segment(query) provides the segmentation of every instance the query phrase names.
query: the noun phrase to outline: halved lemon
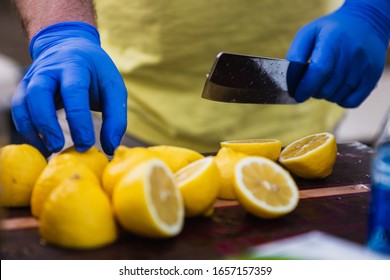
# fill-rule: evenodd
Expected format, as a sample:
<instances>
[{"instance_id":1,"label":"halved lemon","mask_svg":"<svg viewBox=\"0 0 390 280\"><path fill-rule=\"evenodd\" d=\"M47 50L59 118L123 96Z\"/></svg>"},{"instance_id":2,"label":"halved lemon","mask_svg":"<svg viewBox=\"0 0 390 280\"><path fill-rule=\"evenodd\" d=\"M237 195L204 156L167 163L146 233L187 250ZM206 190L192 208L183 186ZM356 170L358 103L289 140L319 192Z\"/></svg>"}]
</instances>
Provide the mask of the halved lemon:
<instances>
[{"instance_id":1,"label":"halved lemon","mask_svg":"<svg viewBox=\"0 0 390 280\"><path fill-rule=\"evenodd\" d=\"M91 181L90 177L76 171L74 175L66 179L53 190L45 202L42 210L39 229L39 234L46 242L63 247L78 249L91 249L103 247L114 242L117 237L117 229L109 198L102 189L97 179Z\"/></svg>"},{"instance_id":2,"label":"halved lemon","mask_svg":"<svg viewBox=\"0 0 390 280\"><path fill-rule=\"evenodd\" d=\"M156 146L147 147L149 150L154 152L156 156L165 162L172 171L172 172L176 172L180 169L192 162L204 157L201 153L188 148L166 145L158 145Z\"/></svg>"},{"instance_id":3,"label":"halved lemon","mask_svg":"<svg viewBox=\"0 0 390 280\"><path fill-rule=\"evenodd\" d=\"M239 160L243 158L248 157L246 154L234 151L232 148L222 147L218 152L215 157L215 161L219 171L220 177L220 187L218 193L218 198L228 200L236 200L236 196L234 190L234 169L236 164Z\"/></svg>"},{"instance_id":4,"label":"halved lemon","mask_svg":"<svg viewBox=\"0 0 390 280\"><path fill-rule=\"evenodd\" d=\"M280 163L291 172L305 179L317 179L324 178L331 174L333 170L333 167L337 157L337 146L335 138L333 134L326 132L307 136L293 142L283 149L280 155L279 160Z\"/></svg>"},{"instance_id":5,"label":"halved lemon","mask_svg":"<svg viewBox=\"0 0 390 280\"><path fill-rule=\"evenodd\" d=\"M267 219L280 217L291 212L297 207L299 200L299 194L298 187L288 171L273 161L263 157L254 157L250 156L240 160L236 165L234 173L235 175L235 193L240 204L250 213L256 216Z\"/></svg>"},{"instance_id":6,"label":"halved lemon","mask_svg":"<svg viewBox=\"0 0 390 280\"><path fill-rule=\"evenodd\" d=\"M113 191L113 195L112 199L114 211L122 227L130 232L144 237L157 238L163 238L175 236L181 232L184 222L184 208L182 198L173 175L168 166L161 159L153 159L148 161L141 163L128 173L118 182Z\"/></svg>"},{"instance_id":7,"label":"halved lemon","mask_svg":"<svg viewBox=\"0 0 390 280\"><path fill-rule=\"evenodd\" d=\"M232 149L235 151L247 154L253 156L260 156L268 158L275 161L277 160L280 154L282 145L281 141L276 139L245 139L241 140L235 140L225 141L220 143L221 147L227 147Z\"/></svg>"},{"instance_id":8,"label":"halved lemon","mask_svg":"<svg viewBox=\"0 0 390 280\"><path fill-rule=\"evenodd\" d=\"M115 151L112 159L106 166L103 172L102 177L102 182L103 188L107 193L111 197L114 188L117 182L128 172L138 164L144 161L149 160L155 157L153 152L148 149L144 147L128 147L120 145Z\"/></svg>"},{"instance_id":9,"label":"halved lemon","mask_svg":"<svg viewBox=\"0 0 390 280\"><path fill-rule=\"evenodd\" d=\"M190 217L209 214L210 207L211 209L217 197L220 181L219 172L213 157L209 156L191 163L178 171L175 175L176 181L184 201L185 213L186 216Z\"/></svg>"},{"instance_id":10,"label":"halved lemon","mask_svg":"<svg viewBox=\"0 0 390 280\"><path fill-rule=\"evenodd\" d=\"M31 214L39 219L44 205L51 192L67 178L72 177L76 174L81 174L86 177L91 181L95 181L95 184L100 185L100 181L94 172L86 165L80 161L78 157L73 154L67 154L67 153L52 157L49 161L47 165L36 180L32 191L30 203L31 205Z\"/></svg>"}]
</instances>

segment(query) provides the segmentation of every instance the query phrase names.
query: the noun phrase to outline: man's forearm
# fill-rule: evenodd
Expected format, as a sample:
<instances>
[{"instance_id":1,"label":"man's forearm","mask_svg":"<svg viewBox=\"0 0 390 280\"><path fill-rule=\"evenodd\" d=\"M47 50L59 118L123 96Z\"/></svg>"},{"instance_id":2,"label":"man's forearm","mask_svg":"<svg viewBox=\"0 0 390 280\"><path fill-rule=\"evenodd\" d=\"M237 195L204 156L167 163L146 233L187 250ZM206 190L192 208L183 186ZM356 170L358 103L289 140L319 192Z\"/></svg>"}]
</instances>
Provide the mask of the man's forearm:
<instances>
[{"instance_id":1,"label":"man's forearm","mask_svg":"<svg viewBox=\"0 0 390 280\"><path fill-rule=\"evenodd\" d=\"M59 22L80 21L95 25L95 14L92 0L58 0L54 1L40 0L13 0L18 11L24 28L30 40L39 30L45 27Z\"/></svg>"}]
</instances>

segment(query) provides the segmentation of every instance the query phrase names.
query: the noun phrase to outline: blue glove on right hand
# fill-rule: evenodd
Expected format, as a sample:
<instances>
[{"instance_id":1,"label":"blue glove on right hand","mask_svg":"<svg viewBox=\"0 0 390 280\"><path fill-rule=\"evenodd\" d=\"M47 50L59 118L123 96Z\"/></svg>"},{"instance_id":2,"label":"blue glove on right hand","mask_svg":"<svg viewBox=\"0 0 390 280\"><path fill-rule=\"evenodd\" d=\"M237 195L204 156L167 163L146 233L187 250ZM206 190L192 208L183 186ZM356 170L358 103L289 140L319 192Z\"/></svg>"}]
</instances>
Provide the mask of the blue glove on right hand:
<instances>
[{"instance_id":1,"label":"blue glove on right hand","mask_svg":"<svg viewBox=\"0 0 390 280\"><path fill-rule=\"evenodd\" d=\"M390 0L346 0L343 6L333 13L318 19L303 27L297 34L289 49L287 59L291 61L306 62L310 60L310 64L306 73L297 88L294 98L300 103L311 97L328 100L347 108L358 107L375 87L383 72L390 33Z\"/></svg>"},{"instance_id":2,"label":"blue glove on right hand","mask_svg":"<svg viewBox=\"0 0 390 280\"><path fill-rule=\"evenodd\" d=\"M64 145L64 137L56 116L56 109L64 107L73 142L77 150L82 151L89 149L95 142L92 118L90 110L101 111L103 120L100 136L102 147L107 154L112 155L115 149L119 145L127 124L127 92L122 78L113 62L100 46L99 32L91 25L79 22L64 22L47 27L36 34L30 42L30 51L33 62L20 83L12 101L12 115L17 130L22 137L35 146L45 155L60 151Z\"/></svg>"}]
</instances>

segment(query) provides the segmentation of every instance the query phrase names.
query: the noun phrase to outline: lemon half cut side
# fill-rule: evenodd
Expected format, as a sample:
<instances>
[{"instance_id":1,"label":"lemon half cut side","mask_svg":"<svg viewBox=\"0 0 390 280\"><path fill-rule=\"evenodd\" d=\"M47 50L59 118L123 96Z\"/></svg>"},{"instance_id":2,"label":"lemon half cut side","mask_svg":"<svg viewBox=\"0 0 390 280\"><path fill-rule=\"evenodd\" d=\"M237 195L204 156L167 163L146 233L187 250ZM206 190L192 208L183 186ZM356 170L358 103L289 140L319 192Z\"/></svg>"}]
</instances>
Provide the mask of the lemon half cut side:
<instances>
[{"instance_id":1,"label":"lemon half cut side","mask_svg":"<svg viewBox=\"0 0 390 280\"><path fill-rule=\"evenodd\" d=\"M184 222L184 207L182 198L172 173L168 166L161 159L152 159L138 165L130 172L125 175L118 183L114 189L113 196L113 204L114 210L119 222L124 228L130 232L144 237L157 238L164 238L174 236L181 232Z\"/></svg>"},{"instance_id":2,"label":"lemon half cut side","mask_svg":"<svg viewBox=\"0 0 390 280\"><path fill-rule=\"evenodd\" d=\"M288 171L273 161L262 157L248 157L239 161L235 168L235 193L241 205L250 213L261 218L275 218L280 217L291 212L297 207L299 200L299 194L298 187Z\"/></svg>"},{"instance_id":3,"label":"lemon half cut side","mask_svg":"<svg viewBox=\"0 0 390 280\"><path fill-rule=\"evenodd\" d=\"M281 151L282 145L281 141L276 139L245 139L241 140L235 140L225 141L220 143L221 147L227 147L233 149L234 151L244 153L251 156L260 156L268 158L274 161L278 159Z\"/></svg>"},{"instance_id":4,"label":"lemon half cut side","mask_svg":"<svg viewBox=\"0 0 390 280\"><path fill-rule=\"evenodd\" d=\"M185 215L189 217L203 215L207 215L213 206L218 194L220 183L220 175L213 156L209 156L195 161L184 167L174 174L184 201L185 211Z\"/></svg>"},{"instance_id":5,"label":"lemon half cut side","mask_svg":"<svg viewBox=\"0 0 390 280\"><path fill-rule=\"evenodd\" d=\"M333 134L326 132L307 136L293 142L282 150L279 159L280 163L291 172L305 179L321 179L329 176L332 172L337 156L337 146L335 138Z\"/></svg>"}]
</instances>

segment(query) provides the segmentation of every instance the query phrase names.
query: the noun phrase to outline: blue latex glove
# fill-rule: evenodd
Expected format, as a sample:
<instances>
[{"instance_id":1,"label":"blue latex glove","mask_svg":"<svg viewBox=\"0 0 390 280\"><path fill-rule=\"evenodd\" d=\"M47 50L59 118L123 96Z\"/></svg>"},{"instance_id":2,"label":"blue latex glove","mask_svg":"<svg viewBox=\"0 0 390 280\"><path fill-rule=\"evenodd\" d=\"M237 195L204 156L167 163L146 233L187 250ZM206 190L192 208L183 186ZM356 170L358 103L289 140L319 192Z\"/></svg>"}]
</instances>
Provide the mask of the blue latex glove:
<instances>
[{"instance_id":1,"label":"blue latex glove","mask_svg":"<svg viewBox=\"0 0 390 280\"><path fill-rule=\"evenodd\" d=\"M107 154L112 155L115 149L119 145L127 124L127 92L122 78L113 62L101 47L98 31L91 25L79 22L63 22L44 28L33 37L30 44L30 52L33 62L20 83L12 101L12 115L16 128L20 135L46 155L60 151L64 145L64 137L56 116L56 109L64 108L74 144L77 150L84 151L91 147L95 142L91 110L102 112L103 122L100 135L102 147Z\"/></svg>"},{"instance_id":2,"label":"blue latex glove","mask_svg":"<svg viewBox=\"0 0 390 280\"><path fill-rule=\"evenodd\" d=\"M302 102L311 97L328 100L347 108L357 107L362 103L375 87L382 74L384 68L387 48L390 35L390 0L346 0L343 6L333 13L318 19L299 30L289 49L287 59L291 61L310 62L309 68L298 86L295 97L298 102Z\"/></svg>"}]
</instances>

